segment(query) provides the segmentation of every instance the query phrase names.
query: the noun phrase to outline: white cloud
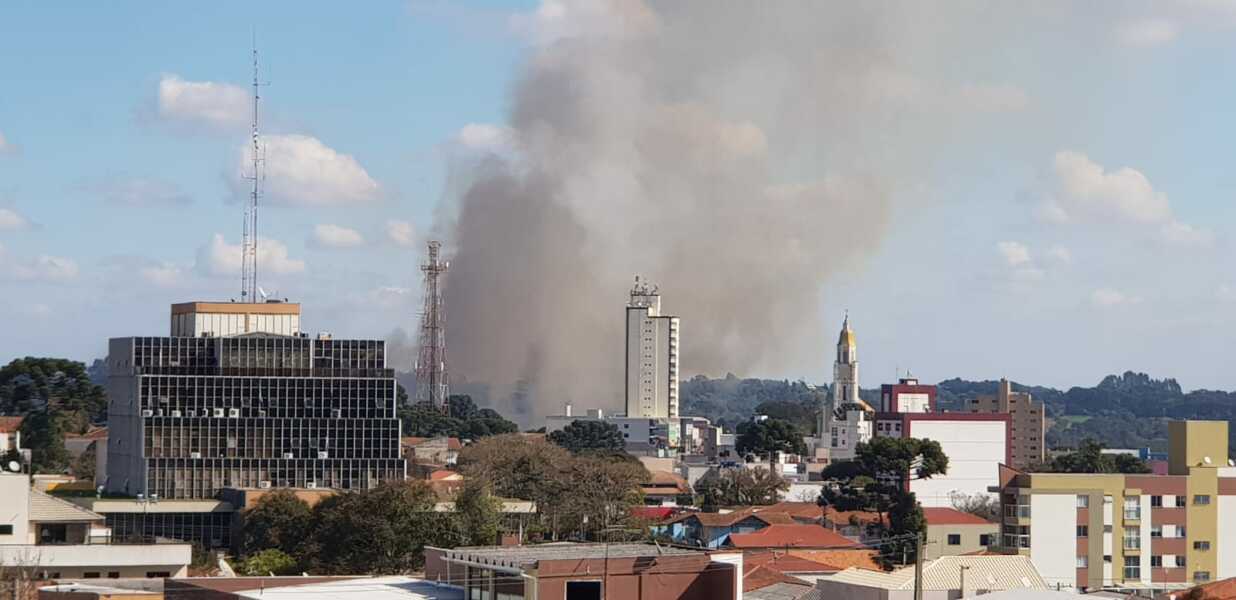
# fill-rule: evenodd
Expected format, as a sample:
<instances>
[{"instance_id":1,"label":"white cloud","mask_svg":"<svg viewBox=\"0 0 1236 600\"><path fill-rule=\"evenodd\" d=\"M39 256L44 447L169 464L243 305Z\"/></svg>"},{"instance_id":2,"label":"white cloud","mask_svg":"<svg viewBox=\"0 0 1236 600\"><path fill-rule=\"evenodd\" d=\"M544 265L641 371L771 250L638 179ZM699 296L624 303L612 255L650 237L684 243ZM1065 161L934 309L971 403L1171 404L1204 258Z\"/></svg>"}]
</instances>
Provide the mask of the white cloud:
<instances>
[{"instance_id":1,"label":"white cloud","mask_svg":"<svg viewBox=\"0 0 1236 600\"><path fill-rule=\"evenodd\" d=\"M411 288L392 286L385 286L374 289L370 293L371 301L379 306L386 308L393 308L405 306L413 292Z\"/></svg>"},{"instance_id":2,"label":"white cloud","mask_svg":"<svg viewBox=\"0 0 1236 600\"><path fill-rule=\"evenodd\" d=\"M185 274L183 269L179 266L171 263L161 263L159 264L146 266L139 269L139 274L143 280L157 287L166 288L171 288L179 286L182 282Z\"/></svg>"},{"instance_id":3,"label":"white cloud","mask_svg":"<svg viewBox=\"0 0 1236 600\"><path fill-rule=\"evenodd\" d=\"M1225 284L1220 284L1216 290L1216 297L1221 300L1226 301L1236 301L1236 286Z\"/></svg>"},{"instance_id":4,"label":"white cloud","mask_svg":"<svg viewBox=\"0 0 1236 600\"><path fill-rule=\"evenodd\" d=\"M114 204L138 207L169 205L182 205L192 203L192 198L173 183L156 179L142 178L111 177L88 182L80 187L84 190L99 195L107 202Z\"/></svg>"},{"instance_id":5,"label":"white cloud","mask_svg":"<svg viewBox=\"0 0 1236 600\"><path fill-rule=\"evenodd\" d=\"M187 81L174 74L166 74L161 79L158 86L157 105L158 115L165 120L208 125L214 127L237 127L249 121L252 108L250 93L238 85L206 81Z\"/></svg>"},{"instance_id":6,"label":"white cloud","mask_svg":"<svg viewBox=\"0 0 1236 600\"><path fill-rule=\"evenodd\" d=\"M335 151L314 137L304 135L291 134L264 136L266 197L276 204L321 206L328 205L353 204L373 200L379 196L380 187L352 156ZM239 153L237 174L252 171L252 147L246 144ZM232 180L236 191L244 189L245 180L237 177Z\"/></svg>"},{"instance_id":7,"label":"white cloud","mask_svg":"<svg viewBox=\"0 0 1236 600\"><path fill-rule=\"evenodd\" d=\"M0 155L9 154L16 154L18 150L17 146L8 141L3 132L0 132Z\"/></svg>"},{"instance_id":8,"label":"white cloud","mask_svg":"<svg viewBox=\"0 0 1236 600\"><path fill-rule=\"evenodd\" d=\"M1147 47L1163 45L1172 42L1178 37L1180 30L1179 26L1171 20L1163 18L1146 18L1122 22L1116 29L1115 35L1118 42L1125 46Z\"/></svg>"},{"instance_id":9,"label":"white cloud","mask_svg":"<svg viewBox=\"0 0 1236 600\"><path fill-rule=\"evenodd\" d=\"M464 148L472 151L490 153L506 153L513 147L513 133L511 129L505 126L483 123L469 123L460 129L455 138L456 142Z\"/></svg>"},{"instance_id":10,"label":"white cloud","mask_svg":"<svg viewBox=\"0 0 1236 600\"><path fill-rule=\"evenodd\" d=\"M996 112L1012 112L1024 110L1029 106L1030 102L1028 95L1019 87L1007 84L979 84L971 83L962 86L959 92L961 98L966 105L981 111Z\"/></svg>"},{"instance_id":11,"label":"white cloud","mask_svg":"<svg viewBox=\"0 0 1236 600\"><path fill-rule=\"evenodd\" d=\"M1214 240L1212 233L1178 221L1165 194L1155 189L1143 173L1127 167L1109 172L1081 152L1061 151L1054 156L1053 167L1057 190L1039 207L1039 214L1044 220L1055 223L1119 223L1140 226L1157 226L1156 235L1168 243L1191 245L1207 245Z\"/></svg>"},{"instance_id":12,"label":"white cloud","mask_svg":"<svg viewBox=\"0 0 1236 600\"><path fill-rule=\"evenodd\" d=\"M332 224L320 224L315 226L311 240L313 244L321 247L338 248L344 248L360 246L364 243L363 236L356 230Z\"/></svg>"},{"instance_id":13,"label":"white cloud","mask_svg":"<svg viewBox=\"0 0 1236 600\"><path fill-rule=\"evenodd\" d=\"M75 279L79 273L79 268L76 262L68 258L45 255L41 255L32 259L18 259L14 258L6 262L5 269L11 278L22 281L55 282L63 282Z\"/></svg>"},{"instance_id":14,"label":"white cloud","mask_svg":"<svg viewBox=\"0 0 1236 600\"><path fill-rule=\"evenodd\" d=\"M27 218L11 209L0 208L0 231L7 231L22 230L30 228L31 224Z\"/></svg>"},{"instance_id":15,"label":"white cloud","mask_svg":"<svg viewBox=\"0 0 1236 600\"><path fill-rule=\"evenodd\" d=\"M1031 258L1029 248L1025 245L1021 243L1012 241L1002 241L997 244L997 248L1007 264L1012 267L1017 267L1027 265L1031 262Z\"/></svg>"},{"instance_id":16,"label":"white cloud","mask_svg":"<svg viewBox=\"0 0 1236 600\"><path fill-rule=\"evenodd\" d=\"M1068 248L1058 245L1052 247L1047 251L1046 256L1053 261L1063 264L1068 264L1072 262L1072 255Z\"/></svg>"},{"instance_id":17,"label":"white cloud","mask_svg":"<svg viewBox=\"0 0 1236 600\"><path fill-rule=\"evenodd\" d=\"M209 244L198 249L195 266L198 271L213 276L240 276L242 251L240 245L227 244L222 234L215 234L212 240ZM305 261L289 258L287 246L276 240L261 238L258 245L258 264L259 272L278 274L299 273L305 271Z\"/></svg>"},{"instance_id":18,"label":"white cloud","mask_svg":"<svg viewBox=\"0 0 1236 600\"><path fill-rule=\"evenodd\" d=\"M1137 304L1143 301L1140 297L1130 296L1121 291L1109 288L1101 288L1093 291L1090 298L1093 306L1104 308L1121 305Z\"/></svg>"},{"instance_id":19,"label":"white cloud","mask_svg":"<svg viewBox=\"0 0 1236 600\"><path fill-rule=\"evenodd\" d=\"M416 244L416 232L412 223L407 221L397 220L388 220L385 226L386 236L392 242L400 246L412 246Z\"/></svg>"}]
</instances>

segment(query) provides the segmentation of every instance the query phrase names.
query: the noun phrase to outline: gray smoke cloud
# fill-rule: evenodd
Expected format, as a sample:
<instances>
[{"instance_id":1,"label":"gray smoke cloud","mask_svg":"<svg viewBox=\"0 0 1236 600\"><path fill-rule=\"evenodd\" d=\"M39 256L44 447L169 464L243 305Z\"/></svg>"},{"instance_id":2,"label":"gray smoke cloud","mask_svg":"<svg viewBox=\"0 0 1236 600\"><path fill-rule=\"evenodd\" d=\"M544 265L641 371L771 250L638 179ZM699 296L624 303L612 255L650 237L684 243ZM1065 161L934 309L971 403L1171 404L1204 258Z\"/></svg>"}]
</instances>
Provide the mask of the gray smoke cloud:
<instances>
[{"instance_id":1,"label":"gray smoke cloud","mask_svg":"<svg viewBox=\"0 0 1236 600\"><path fill-rule=\"evenodd\" d=\"M822 323L821 285L841 270L857 266L884 237L898 192L908 188L935 146L959 135L967 115L1013 110L1027 99L1016 89L962 81L942 82L921 76L927 42L949 34L936 6L833 3L615 2L550 2L518 24L534 43L512 92L507 152L454 165L450 178L453 192L440 224L454 256L445 287L452 377L493 383L497 408L534 415L558 414L564 403L615 410L622 406L623 308L635 273L661 284L664 311L682 317L683 374L823 372L837 323Z\"/></svg>"}]
</instances>

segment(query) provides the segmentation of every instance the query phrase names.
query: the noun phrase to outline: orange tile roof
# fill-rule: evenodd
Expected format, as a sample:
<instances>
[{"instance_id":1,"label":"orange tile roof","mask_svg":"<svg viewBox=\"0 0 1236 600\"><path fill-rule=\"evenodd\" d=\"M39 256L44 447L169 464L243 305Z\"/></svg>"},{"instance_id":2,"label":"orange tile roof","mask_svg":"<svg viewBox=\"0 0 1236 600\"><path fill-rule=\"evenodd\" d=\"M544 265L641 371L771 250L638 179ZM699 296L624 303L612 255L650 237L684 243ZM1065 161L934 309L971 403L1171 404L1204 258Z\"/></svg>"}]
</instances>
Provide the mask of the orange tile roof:
<instances>
[{"instance_id":1,"label":"orange tile roof","mask_svg":"<svg viewBox=\"0 0 1236 600\"><path fill-rule=\"evenodd\" d=\"M873 570L883 570L876 558L879 554L874 550L813 550L789 549L789 555L821 563L839 571L852 567Z\"/></svg>"},{"instance_id":2,"label":"orange tile roof","mask_svg":"<svg viewBox=\"0 0 1236 600\"><path fill-rule=\"evenodd\" d=\"M744 565L753 568L757 566L765 566L786 573L830 573L842 570L832 565L816 561L789 553L779 549L760 549L744 551ZM857 552L855 551L841 550L835 552Z\"/></svg>"},{"instance_id":3,"label":"orange tile roof","mask_svg":"<svg viewBox=\"0 0 1236 600\"><path fill-rule=\"evenodd\" d=\"M829 507L825 507L823 513L826 520L838 525L848 525L853 523L862 524L876 524L880 519L879 513L864 511L842 511ZM887 516L885 516L883 521L887 522Z\"/></svg>"},{"instance_id":4,"label":"orange tile roof","mask_svg":"<svg viewBox=\"0 0 1236 600\"><path fill-rule=\"evenodd\" d=\"M652 471L650 480L643 483L641 489L645 495L669 495L690 494L690 488L686 480L678 475L664 471Z\"/></svg>"},{"instance_id":5,"label":"orange tile roof","mask_svg":"<svg viewBox=\"0 0 1236 600\"><path fill-rule=\"evenodd\" d=\"M992 523L975 515L957 510L953 508L943 507L923 507L923 511L925 519L928 525L989 525Z\"/></svg>"},{"instance_id":6,"label":"orange tile roof","mask_svg":"<svg viewBox=\"0 0 1236 600\"><path fill-rule=\"evenodd\" d=\"M440 481L462 479L462 475L453 471L443 469L431 472L429 478L432 481Z\"/></svg>"},{"instance_id":7,"label":"orange tile roof","mask_svg":"<svg viewBox=\"0 0 1236 600\"><path fill-rule=\"evenodd\" d=\"M772 505L756 508L756 513L777 512L788 514L793 518L819 520L822 514L822 508L813 502L792 502L784 501Z\"/></svg>"},{"instance_id":8,"label":"orange tile roof","mask_svg":"<svg viewBox=\"0 0 1236 600\"><path fill-rule=\"evenodd\" d=\"M1236 578L1229 578L1218 581L1194 587L1187 590L1181 590L1171 593L1176 598L1191 598L1197 600L1228 600L1236 598ZM1166 598L1169 596L1165 594L1157 598Z\"/></svg>"},{"instance_id":9,"label":"orange tile roof","mask_svg":"<svg viewBox=\"0 0 1236 600\"><path fill-rule=\"evenodd\" d=\"M855 542L833 531L818 525L804 524L775 524L751 533L740 534L736 533L729 536L729 544L736 548L786 548L790 547L807 548L845 548L858 547Z\"/></svg>"},{"instance_id":10,"label":"orange tile roof","mask_svg":"<svg viewBox=\"0 0 1236 600\"><path fill-rule=\"evenodd\" d=\"M414 447L426 442L442 438L420 437L411 436L407 437L403 437L401 440L402 446ZM460 450L462 445L459 439L454 437L447 437L447 448L450 450Z\"/></svg>"},{"instance_id":11,"label":"orange tile roof","mask_svg":"<svg viewBox=\"0 0 1236 600\"><path fill-rule=\"evenodd\" d=\"M812 584L806 581L785 574L778 570L761 565L749 568L744 567L745 571L743 575L743 592L747 593L779 583L786 583L803 586L805 591L810 590Z\"/></svg>"},{"instance_id":12,"label":"orange tile roof","mask_svg":"<svg viewBox=\"0 0 1236 600\"><path fill-rule=\"evenodd\" d=\"M703 526L712 527L720 527L731 526L749 517L754 517L770 525L777 524L795 524L794 520L787 514L778 512L757 514L754 507L749 507L726 513L709 513L699 512L685 514L670 522L678 522L693 517L697 518Z\"/></svg>"},{"instance_id":13,"label":"orange tile roof","mask_svg":"<svg viewBox=\"0 0 1236 600\"><path fill-rule=\"evenodd\" d=\"M10 433L18 431L24 418L20 416L8 416L6 417L0 417L0 432L6 433Z\"/></svg>"}]
</instances>

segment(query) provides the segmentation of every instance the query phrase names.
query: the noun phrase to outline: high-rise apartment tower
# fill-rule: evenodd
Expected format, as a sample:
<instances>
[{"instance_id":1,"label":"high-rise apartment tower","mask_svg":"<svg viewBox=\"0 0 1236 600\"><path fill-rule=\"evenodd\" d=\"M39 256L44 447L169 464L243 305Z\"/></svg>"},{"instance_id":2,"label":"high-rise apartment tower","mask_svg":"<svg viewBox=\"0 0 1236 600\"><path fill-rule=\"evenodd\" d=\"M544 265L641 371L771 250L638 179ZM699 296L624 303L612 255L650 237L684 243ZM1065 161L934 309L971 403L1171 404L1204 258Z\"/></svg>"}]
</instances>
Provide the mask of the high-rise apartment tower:
<instances>
[{"instance_id":1,"label":"high-rise apartment tower","mask_svg":"<svg viewBox=\"0 0 1236 600\"><path fill-rule=\"evenodd\" d=\"M626 337L625 392L627 417L656 418L677 418L679 414L679 317L661 314L661 299L657 287L641 281L637 276L626 310Z\"/></svg>"}]
</instances>

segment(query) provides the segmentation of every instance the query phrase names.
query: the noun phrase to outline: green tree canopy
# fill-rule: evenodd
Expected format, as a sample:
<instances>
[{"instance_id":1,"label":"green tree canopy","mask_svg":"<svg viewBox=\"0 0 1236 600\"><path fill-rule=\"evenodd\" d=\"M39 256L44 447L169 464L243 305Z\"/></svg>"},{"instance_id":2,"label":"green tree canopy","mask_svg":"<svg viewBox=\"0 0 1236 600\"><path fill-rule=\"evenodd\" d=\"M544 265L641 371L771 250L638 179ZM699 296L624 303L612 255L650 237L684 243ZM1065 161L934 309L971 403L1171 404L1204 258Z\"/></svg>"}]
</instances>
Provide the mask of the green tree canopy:
<instances>
[{"instance_id":1,"label":"green tree canopy","mask_svg":"<svg viewBox=\"0 0 1236 600\"><path fill-rule=\"evenodd\" d=\"M762 457L766 457L771 461L776 452L791 454L806 454L807 450L802 434L793 424L778 419L768 418L758 421L749 422L739 425L737 432L736 449L740 454L755 454Z\"/></svg>"},{"instance_id":2,"label":"green tree canopy","mask_svg":"<svg viewBox=\"0 0 1236 600\"><path fill-rule=\"evenodd\" d=\"M31 467L34 472L43 473L64 473L68 468L71 458L64 445L64 428L58 416L49 410L43 409L26 415L20 428L23 445L31 450Z\"/></svg>"},{"instance_id":3,"label":"green tree canopy","mask_svg":"<svg viewBox=\"0 0 1236 600\"><path fill-rule=\"evenodd\" d=\"M821 474L825 482L818 504L842 510L858 510L874 512L880 516L877 527L885 541L883 557L886 562L904 557L913 561L915 538L925 534L926 526L925 519L913 493L907 490L906 482L911 478L924 479L947 472L948 459L937 442L928 439L879 437L857 446L854 460L831 463Z\"/></svg>"},{"instance_id":4,"label":"green tree canopy","mask_svg":"<svg viewBox=\"0 0 1236 600\"><path fill-rule=\"evenodd\" d=\"M788 490L790 486L789 482L777 474L764 467L740 468L712 469L699 479L694 486L698 502L703 509L710 512L725 506L770 505L778 502L782 493Z\"/></svg>"},{"instance_id":5,"label":"green tree canopy","mask_svg":"<svg viewBox=\"0 0 1236 600\"><path fill-rule=\"evenodd\" d=\"M436 499L433 490L423 481L390 481L363 492L343 493L323 499L314 507L312 535L314 551L313 570L333 574L397 574L414 572L423 566L425 545L457 546L458 540L449 513L438 513L433 510Z\"/></svg>"},{"instance_id":6,"label":"green tree canopy","mask_svg":"<svg viewBox=\"0 0 1236 600\"><path fill-rule=\"evenodd\" d=\"M575 454L590 452L615 454L624 452L625 444L622 432L615 424L604 421L594 420L575 420L562 429L549 434L548 439L552 442Z\"/></svg>"},{"instance_id":7,"label":"green tree canopy","mask_svg":"<svg viewBox=\"0 0 1236 600\"><path fill-rule=\"evenodd\" d=\"M1079 473L1125 473L1130 474L1149 473L1153 470L1138 457L1126 454L1103 454L1104 445L1092 440L1085 440L1077 451L1057 456L1044 466L1033 469L1042 472Z\"/></svg>"},{"instance_id":8,"label":"green tree canopy","mask_svg":"<svg viewBox=\"0 0 1236 600\"><path fill-rule=\"evenodd\" d=\"M467 439L478 439L494 435L518 432L518 426L492 409L478 409L469 395L453 395L448 398L448 411L444 412L436 407L423 403L399 409L399 416L403 424L403 435L425 437L433 437L446 436Z\"/></svg>"},{"instance_id":9,"label":"green tree canopy","mask_svg":"<svg viewBox=\"0 0 1236 600\"><path fill-rule=\"evenodd\" d=\"M275 548L269 548L247 556L240 564L238 569L243 575L254 576L270 576L293 575L298 574L298 568L297 559L283 551Z\"/></svg>"},{"instance_id":10,"label":"green tree canopy","mask_svg":"<svg viewBox=\"0 0 1236 600\"><path fill-rule=\"evenodd\" d=\"M280 489L265 494L250 508L243 513L243 531L242 554L247 555L255 554L264 550L276 549L290 556L297 556L303 554L304 550L303 546L313 525L312 511L307 503L299 498L290 490Z\"/></svg>"},{"instance_id":11,"label":"green tree canopy","mask_svg":"<svg viewBox=\"0 0 1236 600\"><path fill-rule=\"evenodd\" d=\"M467 481L464 486L455 496L455 524L458 530L458 535L463 545L493 545L499 543L498 536L500 531L502 502L491 493L486 485L473 481Z\"/></svg>"},{"instance_id":12,"label":"green tree canopy","mask_svg":"<svg viewBox=\"0 0 1236 600\"><path fill-rule=\"evenodd\" d=\"M63 413L70 416L71 422L66 424L74 431L83 432L89 423L102 421L106 415L107 399L103 388L91 381L84 364L66 359L26 357L14 360L0 369L0 414L10 414L23 415L37 410L49 409L55 414Z\"/></svg>"}]
</instances>

